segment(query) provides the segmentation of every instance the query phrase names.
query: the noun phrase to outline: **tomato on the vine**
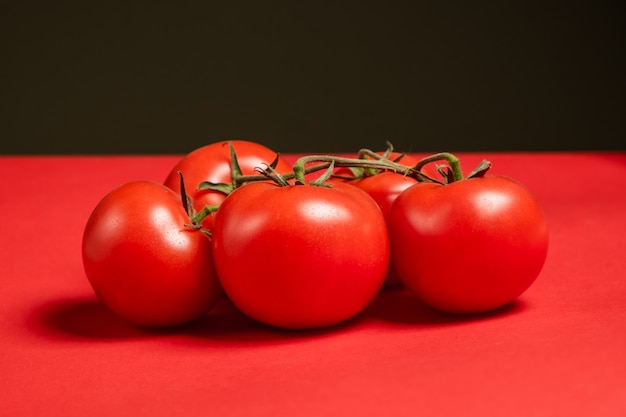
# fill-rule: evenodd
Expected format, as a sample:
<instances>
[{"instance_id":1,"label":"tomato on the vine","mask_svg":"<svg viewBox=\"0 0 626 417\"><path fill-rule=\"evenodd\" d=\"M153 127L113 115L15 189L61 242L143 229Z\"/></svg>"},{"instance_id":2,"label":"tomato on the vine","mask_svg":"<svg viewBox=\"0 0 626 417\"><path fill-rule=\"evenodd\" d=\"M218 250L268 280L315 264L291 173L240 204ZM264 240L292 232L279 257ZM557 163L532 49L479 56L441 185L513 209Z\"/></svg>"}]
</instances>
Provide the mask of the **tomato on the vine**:
<instances>
[{"instance_id":1,"label":"tomato on the vine","mask_svg":"<svg viewBox=\"0 0 626 417\"><path fill-rule=\"evenodd\" d=\"M366 307L382 287L389 263L389 242L384 218L379 207L369 195L353 186L338 183L330 187L307 184L280 186L273 183L259 182L245 185L235 190L221 205L216 216L212 240L217 272L225 293L239 309L252 318L276 327L299 329L320 327L334 324L354 316Z\"/></svg>"},{"instance_id":2,"label":"tomato on the vine","mask_svg":"<svg viewBox=\"0 0 626 417\"><path fill-rule=\"evenodd\" d=\"M548 249L548 230L542 210L536 200L526 188L514 180L500 176L486 176L455 181L445 185L430 183L419 183L402 192L395 201L388 216L388 221L393 263L403 282L416 296L435 309L453 313L472 313L488 311L504 305L518 297L532 285L543 267Z\"/></svg>"},{"instance_id":3,"label":"tomato on the vine","mask_svg":"<svg viewBox=\"0 0 626 417\"><path fill-rule=\"evenodd\" d=\"M232 162L229 144L230 142L234 148L238 165L243 175L253 175L258 173L254 170L258 168L264 169L276 160L275 170L280 173L291 171L291 166L275 152L265 146L255 142L244 140L232 140L212 143L196 149L184 156L171 170L164 181L165 185L180 194L181 193L179 171L183 176L186 194L191 198L194 209L199 213L205 206L219 206L226 197L227 192L205 189L198 189L199 185L204 182L219 184L231 185L233 173L232 168ZM211 215L206 217L202 224L205 228L210 229L214 219Z\"/></svg>"},{"instance_id":4,"label":"tomato on the vine","mask_svg":"<svg viewBox=\"0 0 626 417\"><path fill-rule=\"evenodd\" d=\"M137 181L122 185L108 193L94 209L85 227L82 242L82 254L85 273L98 298L118 316L134 324L152 327L174 326L194 320L207 312L219 298L221 290L214 268L210 239L201 229L188 226L190 220L179 196L164 185L145 181Z\"/></svg>"}]
</instances>

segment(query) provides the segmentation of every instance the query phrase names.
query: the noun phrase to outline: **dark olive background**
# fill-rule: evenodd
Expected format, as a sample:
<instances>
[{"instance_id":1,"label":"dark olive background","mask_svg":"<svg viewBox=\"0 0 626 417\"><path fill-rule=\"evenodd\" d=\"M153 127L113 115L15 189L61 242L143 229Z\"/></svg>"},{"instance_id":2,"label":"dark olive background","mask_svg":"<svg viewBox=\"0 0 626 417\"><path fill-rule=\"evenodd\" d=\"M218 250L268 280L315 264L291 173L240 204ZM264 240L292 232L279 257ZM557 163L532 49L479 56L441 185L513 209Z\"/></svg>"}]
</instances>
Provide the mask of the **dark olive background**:
<instances>
[{"instance_id":1,"label":"dark olive background","mask_svg":"<svg viewBox=\"0 0 626 417\"><path fill-rule=\"evenodd\" d=\"M626 150L626 6L624 1L331 1L270 2L266 1L0 1L0 154L37 153L184 153L209 142L232 138L252 139L282 152L342 152L367 147L382 150L387 139L402 151L558 150Z\"/></svg>"}]
</instances>

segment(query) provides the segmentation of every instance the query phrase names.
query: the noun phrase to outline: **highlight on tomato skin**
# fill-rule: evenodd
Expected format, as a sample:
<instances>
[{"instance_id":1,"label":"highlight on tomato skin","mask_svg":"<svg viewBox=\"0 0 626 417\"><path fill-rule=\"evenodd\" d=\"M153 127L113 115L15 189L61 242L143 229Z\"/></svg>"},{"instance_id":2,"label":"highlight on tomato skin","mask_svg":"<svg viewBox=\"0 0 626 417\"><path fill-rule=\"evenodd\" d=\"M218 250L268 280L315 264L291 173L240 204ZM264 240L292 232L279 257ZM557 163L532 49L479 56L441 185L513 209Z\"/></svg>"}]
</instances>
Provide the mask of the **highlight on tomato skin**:
<instances>
[{"instance_id":1,"label":"highlight on tomato skin","mask_svg":"<svg viewBox=\"0 0 626 417\"><path fill-rule=\"evenodd\" d=\"M144 181L137 181L122 185L108 193L93 210L84 229L82 243L82 256L85 275L101 302L122 319L137 325L149 327L168 327L183 324L199 318L210 310L222 294L214 267L210 239L202 230L188 227L189 219L178 194L161 184Z\"/></svg>"},{"instance_id":2,"label":"highlight on tomato skin","mask_svg":"<svg viewBox=\"0 0 626 417\"><path fill-rule=\"evenodd\" d=\"M389 262L389 243L384 217L374 200L362 190L346 184L337 184L332 187L305 185L279 186L269 183L250 183L234 191L223 203L216 215L212 242L218 276L226 295L245 314L258 321L276 327L290 329L305 329L329 326L347 320L362 311L377 295L384 282Z\"/></svg>"},{"instance_id":3,"label":"highlight on tomato skin","mask_svg":"<svg viewBox=\"0 0 626 417\"><path fill-rule=\"evenodd\" d=\"M516 299L530 287L541 272L547 255L549 238L547 224L541 207L526 188L512 179L500 176L486 176L477 178L466 179L448 184L419 183L400 194L392 206L388 219L392 261L403 283L421 300L435 309L451 313L480 313L498 308Z\"/></svg>"}]
</instances>

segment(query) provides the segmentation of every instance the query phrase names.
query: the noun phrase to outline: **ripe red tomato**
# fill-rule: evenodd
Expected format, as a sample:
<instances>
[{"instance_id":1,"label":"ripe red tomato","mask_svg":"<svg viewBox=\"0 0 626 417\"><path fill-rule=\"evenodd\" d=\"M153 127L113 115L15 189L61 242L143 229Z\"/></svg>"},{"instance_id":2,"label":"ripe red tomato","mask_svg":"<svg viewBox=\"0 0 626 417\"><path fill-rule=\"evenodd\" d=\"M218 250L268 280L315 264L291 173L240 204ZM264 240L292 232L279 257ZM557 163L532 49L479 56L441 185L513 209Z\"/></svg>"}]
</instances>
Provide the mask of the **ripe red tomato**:
<instances>
[{"instance_id":1,"label":"ripe red tomato","mask_svg":"<svg viewBox=\"0 0 626 417\"><path fill-rule=\"evenodd\" d=\"M369 194L378 204L385 216L387 216L391 208L392 204L400 193L411 186L417 183L416 179L402 175L403 174L387 171L374 175L365 177L348 182L348 184L358 187Z\"/></svg>"},{"instance_id":2,"label":"ripe red tomato","mask_svg":"<svg viewBox=\"0 0 626 417\"><path fill-rule=\"evenodd\" d=\"M347 179L353 175L351 171L347 168L338 168L334 173L340 177L332 177L329 182L334 183L344 181L365 191L377 202L386 218L396 197L403 191L418 182L416 179L391 171L385 171L375 174L351 180ZM385 285L389 286L398 285L402 283L393 264L394 263L390 263ZM417 156L410 154L404 154L399 162L406 166L416 166L420 159ZM433 164L429 164L424 167L423 172L432 178L441 179ZM388 159L392 160L396 160L401 154L393 152L389 155Z\"/></svg>"},{"instance_id":3,"label":"ripe red tomato","mask_svg":"<svg viewBox=\"0 0 626 417\"><path fill-rule=\"evenodd\" d=\"M419 298L434 308L451 313L471 313L488 311L504 305L521 295L535 281L542 268L548 251L548 233L545 218L539 205L527 189L512 179L499 176L486 176L457 181L446 185L420 183L409 188L398 196L389 213L388 222L393 262L404 284Z\"/></svg>"},{"instance_id":4,"label":"ripe red tomato","mask_svg":"<svg viewBox=\"0 0 626 417\"><path fill-rule=\"evenodd\" d=\"M196 149L185 156L175 165L165 179L164 184L168 187L180 194L180 178L178 172L180 171L183 175L186 194L192 199L194 209L199 212L206 206L219 206L227 194L212 190L197 190L198 185L204 181L230 184L232 177L230 149L227 142L232 143L235 149L238 163L243 175L256 175L255 168L265 168L265 164L271 164L277 156L276 152L258 143L242 140L216 142ZM291 166L280 157L275 169L278 173L285 173L291 171ZM213 216L209 216L202 223L205 228L210 230L213 222Z\"/></svg>"},{"instance_id":5,"label":"ripe red tomato","mask_svg":"<svg viewBox=\"0 0 626 417\"><path fill-rule=\"evenodd\" d=\"M296 329L313 328L335 324L356 315L376 296L384 281L389 261L389 244L385 222L380 209L370 196L355 187L340 183L330 187L308 185L278 186L272 183L249 183L234 191L222 204L216 216L212 240L217 272L225 292L236 306L250 317L273 326Z\"/></svg>"},{"instance_id":6,"label":"ripe red tomato","mask_svg":"<svg viewBox=\"0 0 626 417\"><path fill-rule=\"evenodd\" d=\"M399 194L411 186L417 183L416 179L395 172L387 171L378 174L357 179L348 183L359 188L368 193L374 199L381 209L386 219L393 203ZM390 263L385 285L397 285L402 283L392 263Z\"/></svg>"},{"instance_id":7,"label":"ripe red tomato","mask_svg":"<svg viewBox=\"0 0 626 417\"><path fill-rule=\"evenodd\" d=\"M178 325L199 317L208 311L220 296L221 290L214 268L209 237L199 229L185 227L189 220L179 196L161 184L139 181L123 185L113 190L103 198L93 211L85 227L82 244L83 262L86 276L100 300L116 314L129 322L143 326L158 327Z\"/></svg>"}]
</instances>

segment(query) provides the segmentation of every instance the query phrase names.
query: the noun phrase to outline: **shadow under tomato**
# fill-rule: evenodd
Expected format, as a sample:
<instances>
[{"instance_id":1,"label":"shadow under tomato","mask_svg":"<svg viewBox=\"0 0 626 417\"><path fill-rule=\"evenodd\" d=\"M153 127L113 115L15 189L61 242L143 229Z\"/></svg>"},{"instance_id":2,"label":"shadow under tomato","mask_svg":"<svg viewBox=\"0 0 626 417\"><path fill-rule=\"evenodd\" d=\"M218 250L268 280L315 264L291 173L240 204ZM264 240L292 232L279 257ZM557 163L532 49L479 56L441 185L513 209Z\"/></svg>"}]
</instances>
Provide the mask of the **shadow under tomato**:
<instances>
[{"instance_id":1,"label":"shadow under tomato","mask_svg":"<svg viewBox=\"0 0 626 417\"><path fill-rule=\"evenodd\" d=\"M305 340L311 338L330 337L341 332L358 332L369 325L388 326L400 325L421 329L437 326L462 324L504 317L521 312L525 307L525 303L517 300L497 309L488 312L476 314L448 314L430 308L418 299L403 286L384 287L370 305L354 317L334 325L313 329L293 330L277 328L255 321L242 313L226 299L222 300L214 309L200 319L178 328L180 332L193 337L195 341L202 340L207 342L214 341L239 345L261 345L269 343L287 343Z\"/></svg>"},{"instance_id":2,"label":"shadow under tomato","mask_svg":"<svg viewBox=\"0 0 626 417\"><path fill-rule=\"evenodd\" d=\"M102 339L123 339L143 337L151 335L151 331L131 324L119 318L96 299L84 297L68 299L52 300L41 306L34 311L31 328L41 335L52 338L67 339L72 337Z\"/></svg>"},{"instance_id":3,"label":"shadow under tomato","mask_svg":"<svg viewBox=\"0 0 626 417\"><path fill-rule=\"evenodd\" d=\"M272 343L317 336L338 330L349 325L350 320L336 325L319 329L305 330L289 330L272 327L251 319L241 312L227 299L223 298L205 315L189 323L169 328L150 328L134 325L118 317L95 298L83 298L52 300L35 309L29 323L31 331L46 338L64 340L82 340L86 338L104 340L116 340L165 337L190 337L196 341L243 344L254 343Z\"/></svg>"},{"instance_id":4,"label":"shadow under tomato","mask_svg":"<svg viewBox=\"0 0 626 417\"><path fill-rule=\"evenodd\" d=\"M338 324L314 329L292 330L273 327L249 318L224 297L206 314L190 323L174 327L160 329L148 328L131 324L115 315L94 297L70 298L50 301L35 309L29 323L31 330L39 336L64 340L81 340L86 339L115 340L170 337L196 342L242 345L285 343L328 336L344 331L355 331L372 323L382 323L422 327L459 324L507 316L521 311L526 307L522 301L517 300L493 311L477 314L461 315L442 313L423 304L404 287L385 287L365 310L354 317Z\"/></svg>"},{"instance_id":5,"label":"shadow under tomato","mask_svg":"<svg viewBox=\"0 0 626 417\"><path fill-rule=\"evenodd\" d=\"M276 327L259 322L247 316L235 307L228 299L224 298L206 315L192 322L178 328L179 332L197 339L242 345L250 344L283 343L322 337L346 330L355 325L359 320L358 316L333 325L311 329L287 329Z\"/></svg>"},{"instance_id":6,"label":"shadow under tomato","mask_svg":"<svg viewBox=\"0 0 626 417\"><path fill-rule=\"evenodd\" d=\"M384 288L362 314L366 318L401 324L420 326L457 324L497 318L518 313L526 308L525 302L517 299L501 307L484 313L468 314L454 314L442 312L434 309L425 304L412 294L409 290L402 286L395 286Z\"/></svg>"}]
</instances>

